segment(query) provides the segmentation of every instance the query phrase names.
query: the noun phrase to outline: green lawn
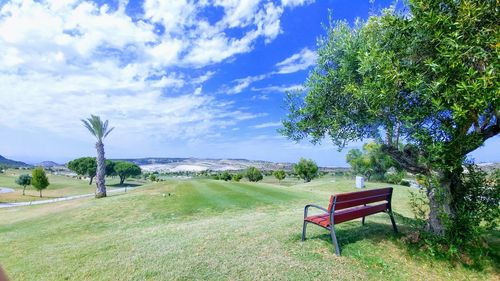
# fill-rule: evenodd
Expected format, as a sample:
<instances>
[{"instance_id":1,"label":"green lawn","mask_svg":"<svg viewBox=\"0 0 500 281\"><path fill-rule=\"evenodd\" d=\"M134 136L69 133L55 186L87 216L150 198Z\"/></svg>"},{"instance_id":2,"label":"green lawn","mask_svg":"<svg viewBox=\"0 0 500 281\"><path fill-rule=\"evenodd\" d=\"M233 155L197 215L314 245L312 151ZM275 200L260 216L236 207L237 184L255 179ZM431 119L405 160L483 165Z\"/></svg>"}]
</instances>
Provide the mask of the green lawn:
<instances>
[{"instance_id":1,"label":"green lawn","mask_svg":"<svg viewBox=\"0 0 500 281\"><path fill-rule=\"evenodd\" d=\"M312 202L326 205L330 193L353 191L354 181L331 178L323 178L307 184L301 183L291 186L280 186L269 183L225 182L205 179L175 180L146 185L125 194L114 195L104 199L89 198L52 204L0 210L0 262L13 280L320 280L494 280L499 278L498 269L492 265L478 271L423 257L413 257L398 236L393 235L388 216L384 213L368 217L366 226L361 226L359 220L338 225L338 236L343 251L341 257L335 256L328 233L319 227L309 226L307 241L301 242L300 237L304 204ZM396 186L393 202L399 228L403 233L409 230L402 216L411 217L408 202L408 188ZM381 184L369 184L369 187L384 186Z\"/></svg>"},{"instance_id":2,"label":"green lawn","mask_svg":"<svg viewBox=\"0 0 500 281\"><path fill-rule=\"evenodd\" d=\"M61 175L47 174L49 179L50 184L46 190L42 190L43 198L39 198L39 192L35 190L32 186L27 186L25 196L22 195L22 187L16 184L15 181L20 174L31 174L31 170L25 170L9 169L4 173L0 173L0 187L6 187L15 189L15 192L11 193L0 194L0 203L5 202L15 202L41 200L61 197L82 194L87 194L95 192L95 184L89 185L87 180L83 180ZM112 189L118 187L119 181L118 177L108 178L107 181L108 186ZM134 186L143 184L143 181L132 179L128 179L124 185Z\"/></svg>"}]
</instances>

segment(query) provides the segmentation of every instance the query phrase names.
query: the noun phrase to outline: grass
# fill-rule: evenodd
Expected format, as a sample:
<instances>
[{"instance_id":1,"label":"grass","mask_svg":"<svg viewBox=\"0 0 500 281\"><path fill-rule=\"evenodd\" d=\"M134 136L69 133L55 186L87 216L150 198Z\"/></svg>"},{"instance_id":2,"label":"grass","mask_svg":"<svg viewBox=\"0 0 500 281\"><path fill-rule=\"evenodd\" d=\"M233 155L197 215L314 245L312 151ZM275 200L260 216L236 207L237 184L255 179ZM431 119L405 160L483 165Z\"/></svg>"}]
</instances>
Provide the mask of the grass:
<instances>
[{"instance_id":1,"label":"grass","mask_svg":"<svg viewBox=\"0 0 500 281\"><path fill-rule=\"evenodd\" d=\"M10 169L3 173L0 174L0 187L6 187L14 189L16 192L0 194L0 203L4 202L12 202L31 201L48 199L74 195L87 194L95 192L95 184L89 185L87 180L82 180L62 175L47 174L50 184L47 189L42 191L43 198L39 198L39 192L31 186L26 186L26 192L24 196L22 194L23 187L16 184L15 181L20 174L31 174L31 170L24 170ZM107 178L107 185L111 188L120 188L118 177L113 178ZM129 186L134 186L141 185L145 182L133 179L128 179L124 185Z\"/></svg>"},{"instance_id":2,"label":"grass","mask_svg":"<svg viewBox=\"0 0 500 281\"><path fill-rule=\"evenodd\" d=\"M301 243L300 238L303 205L313 202L326 206L329 194L353 190L354 181L336 178L323 178L307 184L297 182L293 187L268 183L224 182L205 179L175 180L146 185L126 194L113 195L105 199L83 199L52 204L0 210L0 262L13 280L321 280L325 279L344 280L494 280L499 278L498 269L491 265L480 271L420 257L413 257L397 236L393 235L388 215L380 214L368 217L366 226L361 226L359 220L338 225L338 236L343 251L341 257L335 256L328 233L319 227L309 226L307 240ZM410 230L403 217L412 217L408 204L408 188L397 185L394 196L394 210L398 213L397 222L402 233ZM382 185L369 183L370 188Z\"/></svg>"}]
</instances>

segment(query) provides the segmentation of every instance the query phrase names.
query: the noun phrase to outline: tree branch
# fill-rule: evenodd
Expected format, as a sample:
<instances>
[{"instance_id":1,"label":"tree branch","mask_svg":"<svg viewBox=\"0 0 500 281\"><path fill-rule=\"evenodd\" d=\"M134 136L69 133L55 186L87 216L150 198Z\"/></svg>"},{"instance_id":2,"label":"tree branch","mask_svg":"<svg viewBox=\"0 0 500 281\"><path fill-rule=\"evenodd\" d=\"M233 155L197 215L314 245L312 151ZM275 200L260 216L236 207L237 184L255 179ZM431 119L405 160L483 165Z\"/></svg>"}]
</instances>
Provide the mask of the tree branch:
<instances>
[{"instance_id":1,"label":"tree branch","mask_svg":"<svg viewBox=\"0 0 500 281\"><path fill-rule=\"evenodd\" d=\"M382 145L382 151L387 154L395 161L399 164L405 169L413 173L419 173L424 174L428 172L428 168L418 163L418 155L414 154L416 153L410 149L406 149L401 152L397 147L385 145Z\"/></svg>"}]
</instances>

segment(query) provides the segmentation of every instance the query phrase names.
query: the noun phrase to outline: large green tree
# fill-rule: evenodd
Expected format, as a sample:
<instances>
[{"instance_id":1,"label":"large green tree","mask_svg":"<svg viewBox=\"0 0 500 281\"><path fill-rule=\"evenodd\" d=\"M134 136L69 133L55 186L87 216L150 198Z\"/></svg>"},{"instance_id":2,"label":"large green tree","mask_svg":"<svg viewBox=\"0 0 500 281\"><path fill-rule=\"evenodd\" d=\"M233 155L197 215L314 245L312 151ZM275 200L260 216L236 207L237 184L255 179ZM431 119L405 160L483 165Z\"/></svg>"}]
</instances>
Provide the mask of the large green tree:
<instances>
[{"instance_id":1,"label":"large green tree","mask_svg":"<svg viewBox=\"0 0 500 281\"><path fill-rule=\"evenodd\" d=\"M304 180L304 182L310 182L310 181L318 176L318 172L319 170L317 165L313 160L301 158L298 163L293 165L293 167L294 173L298 175L298 177Z\"/></svg>"},{"instance_id":2,"label":"large green tree","mask_svg":"<svg viewBox=\"0 0 500 281\"><path fill-rule=\"evenodd\" d=\"M119 176L120 180L120 185L122 185L126 179L126 178L134 176L137 176L141 174L141 170L140 167L133 163L124 161L117 161L115 162L114 163L114 169L115 173Z\"/></svg>"},{"instance_id":3,"label":"large green tree","mask_svg":"<svg viewBox=\"0 0 500 281\"><path fill-rule=\"evenodd\" d=\"M89 185L92 185L93 180L97 173L97 162L95 157L81 157L68 162L67 167L74 172L81 176L89 176ZM105 162L106 167L105 168L105 176L115 176L116 174L114 168L115 162L106 159Z\"/></svg>"},{"instance_id":4,"label":"large green tree","mask_svg":"<svg viewBox=\"0 0 500 281\"><path fill-rule=\"evenodd\" d=\"M409 0L406 5L407 11L401 12L389 10L378 16L372 16L365 23L358 22L353 28L344 21L332 24L325 37L319 40L318 58L317 65L308 78L305 93L291 93L288 100L289 114L284 123L283 133L293 140L309 138L315 143L327 136L342 149L348 142L371 138L382 144L382 150L407 171L425 176L430 209L426 229L439 236L445 236L449 228L458 223L457 217L466 185L462 184L463 162L467 155L500 132L500 74L500 28L498 22L498 5L496 0L473 1L469 0L456 1L448 0L437 1Z\"/></svg>"},{"instance_id":5,"label":"large green tree","mask_svg":"<svg viewBox=\"0 0 500 281\"><path fill-rule=\"evenodd\" d=\"M96 183L97 186L96 191L96 198L106 197L105 175L106 175L105 155L104 148L103 139L109 135L109 133L115 128L108 128L108 120L102 122L99 116L91 115L91 117L85 120L81 120L85 126L96 139L97 141L95 145L97 152L97 160Z\"/></svg>"},{"instance_id":6,"label":"large green tree","mask_svg":"<svg viewBox=\"0 0 500 281\"><path fill-rule=\"evenodd\" d=\"M32 170L32 178L31 183L34 188L39 191L39 196L42 197L42 190L47 188L50 184L47 176L46 175L45 171L42 167L38 167Z\"/></svg>"}]
</instances>

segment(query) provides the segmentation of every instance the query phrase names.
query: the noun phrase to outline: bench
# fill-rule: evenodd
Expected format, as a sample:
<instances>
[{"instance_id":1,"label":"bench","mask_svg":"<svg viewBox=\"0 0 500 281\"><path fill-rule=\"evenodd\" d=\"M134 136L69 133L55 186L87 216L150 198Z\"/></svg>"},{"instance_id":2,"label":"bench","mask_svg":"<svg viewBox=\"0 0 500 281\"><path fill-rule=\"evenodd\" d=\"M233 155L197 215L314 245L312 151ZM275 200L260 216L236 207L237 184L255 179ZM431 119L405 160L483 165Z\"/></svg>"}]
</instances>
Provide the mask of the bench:
<instances>
[{"instance_id":1,"label":"bench","mask_svg":"<svg viewBox=\"0 0 500 281\"><path fill-rule=\"evenodd\" d=\"M391 208L391 203L393 188L388 188L374 189L365 191L345 193L332 196L331 195L328 210L319 206L311 204L305 206L304 211L304 218L302 236L302 241L305 240L307 224L311 223L324 228L330 231L332 242L335 248L336 255L340 256L340 250L335 231L334 225L359 218L362 218L362 225L364 225L366 216L382 212L386 212L389 214L395 234L398 232ZM308 210L312 207L325 211L324 214L308 216Z\"/></svg>"}]
</instances>

